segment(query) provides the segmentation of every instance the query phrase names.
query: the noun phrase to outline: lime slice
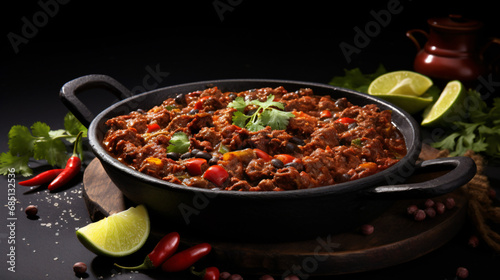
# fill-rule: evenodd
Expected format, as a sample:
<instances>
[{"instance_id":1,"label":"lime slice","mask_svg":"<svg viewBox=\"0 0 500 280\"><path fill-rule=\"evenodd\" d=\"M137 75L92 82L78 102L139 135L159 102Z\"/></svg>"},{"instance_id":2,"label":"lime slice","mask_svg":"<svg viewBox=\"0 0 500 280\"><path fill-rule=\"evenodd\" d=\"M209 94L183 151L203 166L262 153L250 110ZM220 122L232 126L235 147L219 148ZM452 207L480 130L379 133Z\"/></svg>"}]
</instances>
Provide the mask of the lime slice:
<instances>
[{"instance_id":1,"label":"lime slice","mask_svg":"<svg viewBox=\"0 0 500 280\"><path fill-rule=\"evenodd\" d=\"M378 97L387 101L401 108L411 114L415 114L415 113L419 112L428 106L433 102L433 97L429 95L425 94L421 96L414 96L394 94L372 94L372 96Z\"/></svg>"},{"instance_id":2,"label":"lime slice","mask_svg":"<svg viewBox=\"0 0 500 280\"><path fill-rule=\"evenodd\" d=\"M447 83L447 84L441 93L437 101L431 106L426 109L423 114L422 126L432 126L443 125L455 121L460 120L459 113L464 111L464 105L462 100L465 96L465 92L464 87L460 81L456 80Z\"/></svg>"},{"instance_id":3,"label":"lime slice","mask_svg":"<svg viewBox=\"0 0 500 280\"><path fill-rule=\"evenodd\" d=\"M150 222L147 210L142 204L138 206L130 208L126 210L112 215L96 222L91 223L84 227L77 230L76 234L80 242L88 249L96 254L111 257L120 257L129 255L135 252L143 246L150 232Z\"/></svg>"},{"instance_id":4,"label":"lime slice","mask_svg":"<svg viewBox=\"0 0 500 280\"><path fill-rule=\"evenodd\" d=\"M415 72L409 71L394 71L381 75L371 82L367 92L370 94L393 94L402 95L419 96L423 94L431 87L433 83L431 79L425 76Z\"/></svg>"}]
</instances>

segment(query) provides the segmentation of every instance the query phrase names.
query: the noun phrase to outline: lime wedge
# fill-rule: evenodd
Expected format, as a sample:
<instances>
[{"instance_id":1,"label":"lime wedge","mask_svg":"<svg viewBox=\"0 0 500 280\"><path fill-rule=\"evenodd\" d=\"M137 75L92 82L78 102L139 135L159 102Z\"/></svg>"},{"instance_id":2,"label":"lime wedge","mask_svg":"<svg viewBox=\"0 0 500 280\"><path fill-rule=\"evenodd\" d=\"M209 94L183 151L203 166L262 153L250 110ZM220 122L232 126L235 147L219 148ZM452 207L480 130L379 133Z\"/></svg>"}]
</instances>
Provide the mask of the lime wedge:
<instances>
[{"instance_id":1,"label":"lime wedge","mask_svg":"<svg viewBox=\"0 0 500 280\"><path fill-rule=\"evenodd\" d=\"M415 72L409 71L394 71L382 75L373 80L370 84L368 90L368 94L393 94L400 95L419 96L423 94L431 87L433 83L431 79L425 76Z\"/></svg>"},{"instance_id":2,"label":"lime wedge","mask_svg":"<svg viewBox=\"0 0 500 280\"><path fill-rule=\"evenodd\" d=\"M150 232L150 222L147 210L142 204L138 206L130 208L126 210L112 215L96 222L91 223L84 227L77 230L76 234L80 242L88 249L96 254L111 257L120 257L129 255L135 252L143 246Z\"/></svg>"},{"instance_id":3,"label":"lime wedge","mask_svg":"<svg viewBox=\"0 0 500 280\"><path fill-rule=\"evenodd\" d=\"M444 125L460 119L459 115L464 108L462 100L465 96L465 92L464 87L460 81L456 80L447 83L447 84L441 93L437 101L433 105L426 108L423 114L422 126L433 126Z\"/></svg>"},{"instance_id":4,"label":"lime wedge","mask_svg":"<svg viewBox=\"0 0 500 280\"><path fill-rule=\"evenodd\" d=\"M372 96L378 97L387 101L401 108L411 114L414 114L424 109L428 106L433 102L433 97L429 95L425 94L421 96L414 96L395 94L372 94Z\"/></svg>"}]
</instances>

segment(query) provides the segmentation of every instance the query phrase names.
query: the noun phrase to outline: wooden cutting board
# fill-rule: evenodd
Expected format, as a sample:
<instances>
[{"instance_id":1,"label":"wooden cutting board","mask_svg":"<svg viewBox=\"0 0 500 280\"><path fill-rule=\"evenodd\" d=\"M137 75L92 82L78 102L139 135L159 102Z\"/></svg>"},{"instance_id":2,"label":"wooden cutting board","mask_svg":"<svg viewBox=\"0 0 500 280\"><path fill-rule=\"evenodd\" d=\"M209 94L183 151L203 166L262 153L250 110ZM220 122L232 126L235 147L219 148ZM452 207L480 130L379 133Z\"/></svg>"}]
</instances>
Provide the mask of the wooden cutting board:
<instances>
[{"instance_id":1,"label":"wooden cutting board","mask_svg":"<svg viewBox=\"0 0 500 280\"><path fill-rule=\"evenodd\" d=\"M442 246L455 236L466 221L466 212L467 200L460 189L454 192L441 197L434 198L435 202L442 201L449 197L455 198L456 207L440 215L418 222L406 214L407 206L414 204L423 208L425 199L399 200L388 210L371 222L375 229L372 235L363 235L358 228L348 232L325 236L319 236L315 239L292 242L274 243L238 243L207 239L203 234L182 236L181 240L188 245L207 241L213 246L211 261L224 269L244 273L261 275L266 273L280 275L287 271L294 271L309 275L335 275L368 271L396 265L418 258ZM83 180L84 184L84 197L91 219L95 221L112 214L126 209L130 204L109 178L98 160L94 159L86 169ZM167 232L157 232L153 227L152 231L160 236ZM421 156L425 159L432 157L433 153Z\"/></svg>"}]
</instances>

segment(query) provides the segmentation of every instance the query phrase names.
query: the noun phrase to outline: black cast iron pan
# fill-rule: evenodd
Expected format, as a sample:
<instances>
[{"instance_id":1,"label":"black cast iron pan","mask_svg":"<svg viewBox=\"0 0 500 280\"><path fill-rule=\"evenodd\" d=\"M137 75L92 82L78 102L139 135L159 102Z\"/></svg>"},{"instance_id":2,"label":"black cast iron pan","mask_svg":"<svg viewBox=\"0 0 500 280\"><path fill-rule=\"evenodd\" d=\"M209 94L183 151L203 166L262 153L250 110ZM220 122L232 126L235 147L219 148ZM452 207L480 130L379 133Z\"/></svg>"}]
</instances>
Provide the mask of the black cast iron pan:
<instances>
[{"instance_id":1,"label":"black cast iron pan","mask_svg":"<svg viewBox=\"0 0 500 280\"><path fill-rule=\"evenodd\" d=\"M122 85L111 77L103 75L87 75L68 82L61 89L60 96L63 102L78 119L89 128L88 135L90 146L111 179L133 203L146 205L155 224L167 224L175 229L185 229L235 240L288 240L335 233L365 223L382 213L394 199L403 198L432 197L450 192L466 183L474 176L477 167L469 157L456 157L424 161L416 165L421 146L419 126L409 114L390 103L365 94L324 84L284 80L238 79L205 81L171 86L150 91L134 96ZM330 95L334 98L346 97L350 102L357 105L376 104L382 109L392 109L394 123L404 136L407 147L407 155L396 164L382 172L354 181L311 189L276 192L240 192L211 190L191 188L166 182L131 169L109 155L100 144L107 130L105 120L139 109L147 110L168 98L180 94L216 86L223 91L241 91L255 88L284 86L289 92L302 88L311 88L317 95ZM87 88L105 88L122 100L104 110L95 117L76 96ZM451 170L442 176L425 182L410 184L403 183L413 172L426 169Z\"/></svg>"}]
</instances>

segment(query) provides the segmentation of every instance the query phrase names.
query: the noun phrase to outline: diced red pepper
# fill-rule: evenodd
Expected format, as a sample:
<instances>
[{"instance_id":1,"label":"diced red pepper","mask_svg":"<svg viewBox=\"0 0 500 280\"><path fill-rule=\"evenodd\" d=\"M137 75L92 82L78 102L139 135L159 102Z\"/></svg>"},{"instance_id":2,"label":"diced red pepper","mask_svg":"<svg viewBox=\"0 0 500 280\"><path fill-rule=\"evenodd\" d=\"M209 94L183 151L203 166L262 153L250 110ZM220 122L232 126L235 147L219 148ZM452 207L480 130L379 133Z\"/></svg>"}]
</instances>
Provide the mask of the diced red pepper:
<instances>
[{"instance_id":1,"label":"diced red pepper","mask_svg":"<svg viewBox=\"0 0 500 280\"><path fill-rule=\"evenodd\" d=\"M221 166L217 165L214 165L209 167L205 173L204 172L203 178L210 181L211 182L220 187L228 178L229 176L228 172Z\"/></svg>"},{"instance_id":2,"label":"diced red pepper","mask_svg":"<svg viewBox=\"0 0 500 280\"><path fill-rule=\"evenodd\" d=\"M280 160L280 161L284 163L282 164L287 164L291 162L296 158L288 154L277 154L279 155L275 155L275 158Z\"/></svg>"},{"instance_id":3,"label":"diced red pepper","mask_svg":"<svg viewBox=\"0 0 500 280\"><path fill-rule=\"evenodd\" d=\"M209 96L203 96L205 97L201 97L195 104L194 108L200 110L203 108L203 104L205 100L206 100L211 97Z\"/></svg>"},{"instance_id":4,"label":"diced red pepper","mask_svg":"<svg viewBox=\"0 0 500 280\"><path fill-rule=\"evenodd\" d=\"M332 117L332 113L328 110L323 110L320 114L320 118L330 118Z\"/></svg>"},{"instance_id":5,"label":"diced red pepper","mask_svg":"<svg viewBox=\"0 0 500 280\"><path fill-rule=\"evenodd\" d=\"M342 117L344 118L340 118L335 121L336 122L344 124L348 124L346 125L356 122L354 119L347 117Z\"/></svg>"},{"instance_id":6,"label":"diced red pepper","mask_svg":"<svg viewBox=\"0 0 500 280\"><path fill-rule=\"evenodd\" d=\"M254 149L254 151L257 156L258 157L262 159L267 162L272 160L272 157L267 153L259 149Z\"/></svg>"},{"instance_id":7,"label":"diced red pepper","mask_svg":"<svg viewBox=\"0 0 500 280\"><path fill-rule=\"evenodd\" d=\"M153 124L148 124L147 127L147 132L150 133L154 131L159 130L160 128L159 124L155 123L151 123Z\"/></svg>"},{"instance_id":8,"label":"diced red pepper","mask_svg":"<svg viewBox=\"0 0 500 280\"><path fill-rule=\"evenodd\" d=\"M203 173L203 165L207 165L207 161L205 159L201 158L192 158L185 161L185 165L190 175L195 176L202 175Z\"/></svg>"}]
</instances>

